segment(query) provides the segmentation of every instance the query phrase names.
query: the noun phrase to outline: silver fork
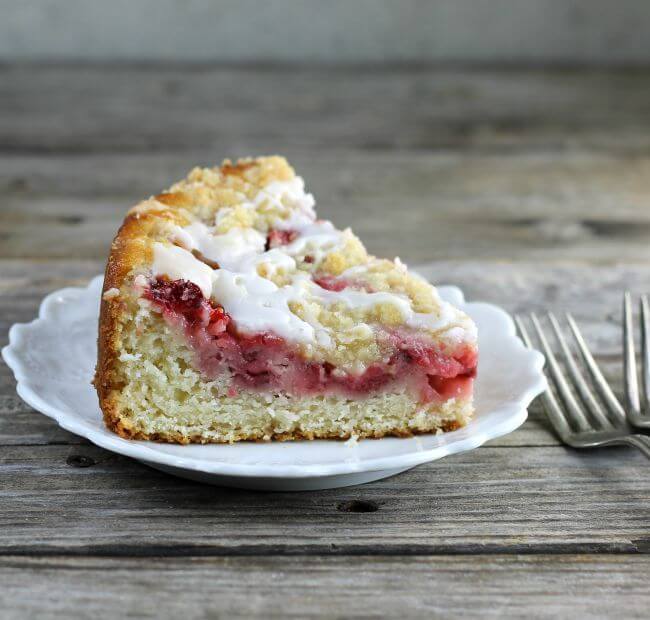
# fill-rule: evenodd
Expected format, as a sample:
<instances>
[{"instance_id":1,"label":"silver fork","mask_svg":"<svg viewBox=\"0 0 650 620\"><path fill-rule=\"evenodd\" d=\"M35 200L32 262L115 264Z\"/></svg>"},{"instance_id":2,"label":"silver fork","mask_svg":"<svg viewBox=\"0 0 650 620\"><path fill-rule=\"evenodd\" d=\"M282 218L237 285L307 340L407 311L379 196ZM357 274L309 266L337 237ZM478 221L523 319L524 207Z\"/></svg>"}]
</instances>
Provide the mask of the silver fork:
<instances>
[{"instance_id":1,"label":"silver fork","mask_svg":"<svg viewBox=\"0 0 650 620\"><path fill-rule=\"evenodd\" d=\"M643 398L639 398L639 387L637 379L637 373L633 326L631 297L629 292L625 292L623 300L623 311L624 373L627 408L627 419L634 426L646 429L650 427L650 344L648 340L650 333L650 313L647 295L643 295L640 300L641 347Z\"/></svg>"},{"instance_id":2,"label":"silver fork","mask_svg":"<svg viewBox=\"0 0 650 620\"><path fill-rule=\"evenodd\" d=\"M650 460L650 437L634 433L627 421L625 412L602 374L573 318L567 313L567 321L583 363L583 371L571 352L557 320L553 314L547 314L553 333L560 346L561 355L566 365L569 381L564 375L557 358L550 345L538 318L533 314L531 319L547 361L547 370L559 399L550 386L541 396L545 409L553 427L564 443L576 448L591 448L603 446L626 444L637 448ZM525 344L532 349L531 340L521 318L516 315L515 322ZM585 378L585 372L597 390L592 389ZM579 397L574 396L571 384Z\"/></svg>"}]
</instances>

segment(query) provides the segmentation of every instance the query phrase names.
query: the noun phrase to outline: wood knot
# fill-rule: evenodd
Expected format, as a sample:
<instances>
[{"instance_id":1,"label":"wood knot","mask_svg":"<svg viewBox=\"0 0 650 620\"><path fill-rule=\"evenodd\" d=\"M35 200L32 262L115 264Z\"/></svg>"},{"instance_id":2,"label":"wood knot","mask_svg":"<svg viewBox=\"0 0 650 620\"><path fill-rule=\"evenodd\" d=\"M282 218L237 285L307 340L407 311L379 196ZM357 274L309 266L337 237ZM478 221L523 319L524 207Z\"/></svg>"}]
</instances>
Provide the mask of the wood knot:
<instances>
[{"instance_id":1,"label":"wood knot","mask_svg":"<svg viewBox=\"0 0 650 620\"><path fill-rule=\"evenodd\" d=\"M57 221L62 224L71 225L76 225L81 224L84 220L84 216L74 215L62 215L57 217Z\"/></svg>"},{"instance_id":2,"label":"wood knot","mask_svg":"<svg viewBox=\"0 0 650 620\"><path fill-rule=\"evenodd\" d=\"M96 461L90 457L82 455L72 455L67 458L67 464L73 467L77 467L82 468L90 467L96 464Z\"/></svg>"},{"instance_id":3,"label":"wood knot","mask_svg":"<svg viewBox=\"0 0 650 620\"><path fill-rule=\"evenodd\" d=\"M22 192L28 190L29 186L27 179L20 177L15 177L9 181L8 186L8 190L13 191Z\"/></svg>"},{"instance_id":4,"label":"wood knot","mask_svg":"<svg viewBox=\"0 0 650 620\"><path fill-rule=\"evenodd\" d=\"M375 502L363 500L351 500L338 503L337 510L341 512L358 513L366 513L375 512L380 508Z\"/></svg>"}]
</instances>

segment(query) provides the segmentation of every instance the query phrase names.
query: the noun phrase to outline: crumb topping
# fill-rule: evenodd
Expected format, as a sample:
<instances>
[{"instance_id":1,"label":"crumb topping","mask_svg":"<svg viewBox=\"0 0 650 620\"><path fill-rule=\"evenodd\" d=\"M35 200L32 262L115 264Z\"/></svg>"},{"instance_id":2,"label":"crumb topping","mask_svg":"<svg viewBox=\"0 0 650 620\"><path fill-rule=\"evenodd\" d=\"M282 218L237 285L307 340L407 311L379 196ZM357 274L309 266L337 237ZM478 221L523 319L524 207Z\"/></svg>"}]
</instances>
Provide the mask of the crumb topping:
<instances>
[{"instance_id":1,"label":"crumb topping","mask_svg":"<svg viewBox=\"0 0 650 620\"><path fill-rule=\"evenodd\" d=\"M282 157L240 161L236 168L227 161L221 169L194 169L187 179L173 186L169 191L139 206L138 214L164 210L166 197L172 195L186 210L165 225L153 245L152 276L186 280L195 283L206 297L216 299L242 331L250 333L270 332L298 345L305 357L325 360L342 369L359 372L385 355L387 334L396 329L441 342L449 348L476 343L475 324L463 313L440 299L434 287L409 271L399 259L392 261L372 257L351 230L337 230L330 222L316 219L314 197L305 191L304 184Z\"/></svg>"}]
</instances>

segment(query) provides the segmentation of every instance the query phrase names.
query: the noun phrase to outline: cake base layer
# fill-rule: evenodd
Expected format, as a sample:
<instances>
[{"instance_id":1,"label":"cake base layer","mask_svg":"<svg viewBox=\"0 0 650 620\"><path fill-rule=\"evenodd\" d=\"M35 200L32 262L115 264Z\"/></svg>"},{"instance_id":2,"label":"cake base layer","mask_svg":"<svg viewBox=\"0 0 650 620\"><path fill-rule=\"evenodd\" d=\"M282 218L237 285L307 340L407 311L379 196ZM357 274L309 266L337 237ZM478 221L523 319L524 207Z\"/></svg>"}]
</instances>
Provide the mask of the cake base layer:
<instances>
[{"instance_id":1,"label":"cake base layer","mask_svg":"<svg viewBox=\"0 0 650 620\"><path fill-rule=\"evenodd\" d=\"M107 426L125 438L182 443L227 443L244 440L284 440L301 439L402 436L453 430L466 424L472 413L472 398L452 398L439 403L418 404L407 391L378 393L362 399L351 399L330 395L299 397L244 391L233 393L230 378L226 375L209 381L194 368L193 353L179 336L156 314L143 309L120 325L122 348L119 358L123 390L112 394L104 409L104 415Z\"/></svg>"}]
</instances>

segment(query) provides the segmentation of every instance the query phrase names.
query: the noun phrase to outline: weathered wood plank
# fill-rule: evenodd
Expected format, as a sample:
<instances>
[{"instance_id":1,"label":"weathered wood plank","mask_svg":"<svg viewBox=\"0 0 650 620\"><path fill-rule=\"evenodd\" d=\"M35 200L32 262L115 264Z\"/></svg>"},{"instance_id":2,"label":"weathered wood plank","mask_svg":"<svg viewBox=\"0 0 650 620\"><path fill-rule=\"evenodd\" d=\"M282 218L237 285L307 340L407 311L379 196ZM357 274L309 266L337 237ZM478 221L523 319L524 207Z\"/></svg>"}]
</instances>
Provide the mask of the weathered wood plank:
<instances>
[{"instance_id":1,"label":"weathered wood plank","mask_svg":"<svg viewBox=\"0 0 650 620\"><path fill-rule=\"evenodd\" d=\"M392 478L356 488L297 494L286 493L268 494L213 487L184 481L147 468L137 462L94 447L93 446L4 446L0 455L0 505L0 554L17 554L192 555L309 554L409 554L525 552L649 552L650 478L646 460L639 453L625 448L581 453L560 447L518 449L489 447L443 459ZM376 512L357 513L342 511L341 503L354 499L375 504Z\"/></svg>"},{"instance_id":2,"label":"weathered wood plank","mask_svg":"<svg viewBox=\"0 0 650 620\"><path fill-rule=\"evenodd\" d=\"M625 157L579 152L502 155L395 153L391 154L310 152L299 149L287 152L317 198L321 215L334 220L341 227L352 226L374 254L397 256L411 262L458 259L555 261L559 259L604 262L650 260L650 157L643 155ZM0 211L0 258L103 258L129 206L167 186L195 164L213 164L229 151L197 152L160 155L40 157L0 158Z\"/></svg>"},{"instance_id":3,"label":"weathered wood plank","mask_svg":"<svg viewBox=\"0 0 650 620\"><path fill-rule=\"evenodd\" d=\"M153 618L168 617L192 619L219 618L376 618L380 617L545 618L646 618L650 600L646 577L650 568L650 557L625 555L563 556L546 555L517 557L486 556L354 558L309 557L189 558L108 559L55 557L40 559L9 557L0 559L0 580L3 585L3 612L8 620L36 617L93 619L106 616L107 609L114 609L122 617Z\"/></svg>"},{"instance_id":4,"label":"weathered wood plank","mask_svg":"<svg viewBox=\"0 0 650 620\"><path fill-rule=\"evenodd\" d=\"M107 247L128 206L182 176L193 164L211 164L223 157L278 151L289 155L316 195L323 216L354 227L374 252L417 262L446 259L424 270L437 281L459 284L470 298L490 300L516 312L550 309L575 312L615 388L620 389L619 295L624 288L648 292L650 249L650 82L647 71L503 71L226 68L30 67L0 67L0 260L0 347L10 323L32 319L43 295L61 286L80 284L102 269ZM177 479L87 444L20 402L9 369L0 363L0 600L14 616L97 617L119 601L121 615L226 616L364 616L398 614L520 617L647 616L650 486L646 461L630 448L580 453L559 446L536 405L523 428L483 448L422 466L402 475L362 487L303 494L264 494L205 486ZM368 502L378 510L364 513L345 512L348 500Z\"/></svg>"},{"instance_id":5,"label":"weathered wood plank","mask_svg":"<svg viewBox=\"0 0 650 620\"><path fill-rule=\"evenodd\" d=\"M485 5L469 0L438 0L433 4L412 0L402 0L397 7L391 0L373 0L369 5L362 2L321 2L317 0L275 0L268 6L255 6L246 2L204 2L200 0L129 0L129 17L138 28L125 27L122 6L108 3L95 8L84 2L78 4L37 2L26 5L7 1L0 27L0 58L7 60L69 60L81 62L117 62L182 63L195 62L321 64L349 65L360 62L379 67L389 63L479 63L584 64L588 67L647 63L650 46L645 36L650 26L650 20L643 1L623 0L614 11L606 0L575 0L569 5L557 5L554 0L535 0L534 5L501 0ZM63 28L59 25L83 24L83 28Z\"/></svg>"},{"instance_id":6,"label":"weathered wood plank","mask_svg":"<svg viewBox=\"0 0 650 620\"><path fill-rule=\"evenodd\" d=\"M533 144L544 147L589 146L648 150L647 127L650 93L647 69L598 71L513 69L473 71L419 67L372 68L256 67L240 68L204 66L185 67L57 66L16 65L0 67L0 144L5 151L82 152L108 150L182 150L200 147L231 152L235 150L283 150L289 145L323 148L339 147L369 149L462 147L481 148L509 148Z\"/></svg>"}]
</instances>

